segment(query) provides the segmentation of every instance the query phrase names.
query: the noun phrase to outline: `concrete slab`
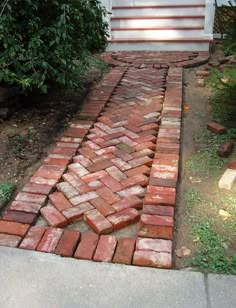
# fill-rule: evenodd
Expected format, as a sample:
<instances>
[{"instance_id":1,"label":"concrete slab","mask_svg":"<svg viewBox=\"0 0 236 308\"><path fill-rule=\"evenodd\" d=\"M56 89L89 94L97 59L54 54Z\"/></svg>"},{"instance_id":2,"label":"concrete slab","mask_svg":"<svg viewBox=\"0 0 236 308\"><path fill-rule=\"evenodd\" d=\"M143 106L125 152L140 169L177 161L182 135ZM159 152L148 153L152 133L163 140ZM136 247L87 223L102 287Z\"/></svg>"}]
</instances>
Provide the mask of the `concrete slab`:
<instances>
[{"instance_id":1,"label":"concrete slab","mask_svg":"<svg viewBox=\"0 0 236 308\"><path fill-rule=\"evenodd\" d=\"M232 308L236 307L236 276L217 275L209 274L208 277L208 289L209 295L210 307L217 308L224 308L222 307Z\"/></svg>"},{"instance_id":2,"label":"concrete slab","mask_svg":"<svg viewBox=\"0 0 236 308\"><path fill-rule=\"evenodd\" d=\"M63 307L104 308L108 307L121 308L131 307L138 308L148 307L163 308L203 308L207 307L206 294L203 274L190 272L162 270L102 263L97 263L72 259L66 259L53 255L4 247L0 247L0 271L1 275L0 292L0 307L5 308L26 308L31 307L38 308L50 308L54 307L59 308Z\"/></svg>"}]
</instances>

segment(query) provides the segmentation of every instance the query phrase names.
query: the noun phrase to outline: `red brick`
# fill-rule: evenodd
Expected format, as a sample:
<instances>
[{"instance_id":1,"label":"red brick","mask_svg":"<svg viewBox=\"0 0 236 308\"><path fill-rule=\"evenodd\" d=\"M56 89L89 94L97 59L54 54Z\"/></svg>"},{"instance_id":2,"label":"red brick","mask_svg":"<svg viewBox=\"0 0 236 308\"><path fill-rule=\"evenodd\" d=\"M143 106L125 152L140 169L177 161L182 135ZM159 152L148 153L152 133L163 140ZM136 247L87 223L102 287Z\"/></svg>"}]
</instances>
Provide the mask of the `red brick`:
<instances>
[{"instance_id":1,"label":"red brick","mask_svg":"<svg viewBox=\"0 0 236 308\"><path fill-rule=\"evenodd\" d=\"M172 260L171 255L170 253L160 252L149 251L145 251L139 250L141 251L135 251L133 259L133 265L139 266L143 266L161 268L171 269Z\"/></svg>"},{"instance_id":2,"label":"red brick","mask_svg":"<svg viewBox=\"0 0 236 308\"><path fill-rule=\"evenodd\" d=\"M75 175L71 173L65 173L67 174L63 174L63 179L64 181L69 183L71 185L76 189L78 190L80 187L80 186L84 185L84 182Z\"/></svg>"},{"instance_id":3,"label":"red brick","mask_svg":"<svg viewBox=\"0 0 236 308\"><path fill-rule=\"evenodd\" d=\"M17 247L20 242L22 238L19 236L6 234L0 233L0 246Z\"/></svg>"},{"instance_id":4,"label":"red brick","mask_svg":"<svg viewBox=\"0 0 236 308\"><path fill-rule=\"evenodd\" d=\"M22 191L25 192L37 194L48 195L51 191L53 186L51 185L44 185L29 183L28 183L23 187Z\"/></svg>"},{"instance_id":5,"label":"red brick","mask_svg":"<svg viewBox=\"0 0 236 308\"><path fill-rule=\"evenodd\" d=\"M81 164L82 166L86 168L90 165L92 164L91 160L90 160L84 156L82 155L78 155L74 157L73 156L73 161L77 163L77 162Z\"/></svg>"},{"instance_id":6,"label":"red brick","mask_svg":"<svg viewBox=\"0 0 236 308\"><path fill-rule=\"evenodd\" d=\"M63 155L63 158L68 158L70 159L74 154L75 156L76 151L77 150L72 148L58 147L54 147L54 148L50 154L50 157L53 157L53 154Z\"/></svg>"},{"instance_id":7,"label":"red brick","mask_svg":"<svg viewBox=\"0 0 236 308\"><path fill-rule=\"evenodd\" d=\"M196 74L196 76L205 77L209 76L209 71L197 71Z\"/></svg>"},{"instance_id":8,"label":"red brick","mask_svg":"<svg viewBox=\"0 0 236 308\"><path fill-rule=\"evenodd\" d=\"M115 157L117 157L123 160L123 161L127 161L126 162L133 159L133 156L118 149L113 153L117 156Z\"/></svg>"},{"instance_id":9,"label":"red brick","mask_svg":"<svg viewBox=\"0 0 236 308\"><path fill-rule=\"evenodd\" d=\"M61 166L47 165L42 165L34 175L34 177L40 177L48 179L56 179L56 180L60 179L62 175L65 170L65 166Z\"/></svg>"},{"instance_id":10,"label":"red brick","mask_svg":"<svg viewBox=\"0 0 236 308\"><path fill-rule=\"evenodd\" d=\"M45 227L38 226L35 226L31 227L26 235L23 240L19 247L25 249L32 250L36 250L37 247L46 229Z\"/></svg>"},{"instance_id":11,"label":"red brick","mask_svg":"<svg viewBox=\"0 0 236 308\"><path fill-rule=\"evenodd\" d=\"M112 224L114 228L114 230L117 230L134 223L138 221L140 217L140 215L138 211L136 209L132 208L127 208L129 209L125 209L115 214L108 216L107 218Z\"/></svg>"},{"instance_id":12,"label":"red brick","mask_svg":"<svg viewBox=\"0 0 236 308\"><path fill-rule=\"evenodd\" d=\"M93 164L89 165L87 168L91 173L106 169L107 168L112 166L113 165L110 161L106 160L107 161L103 161Z\"/></svg>"},{"instance_id":13,"label":"red brick","mask_svg":"<svg viewBox=\"0 0 236 308\"><path fill-rule=\"evenodd\" d=\"M78 148L80 144L78 143L61 142L57 142L56 146L57 145L59 147L71 148L76 149Z\"/></svg>"},{"instance_id":14,"label":"red brick","mask_svg":"<svg viewBox=\"0 0 236 308\"><path fill-rule=\"evenodd\" d=\"M70 201L74 206L76 206L82 203L84 203L93 199L97 198L98 196L98 194L96 192L92 191L87 193L71 198Z\"/></svg>"},{"instance_id":15,"label":"red brick","mask_svg":"<svg viewBox=\"0 0 236 308\"><path fill-rule=\"evenodd\" d=\"M234 143L231 141L226 141L222 143L217 152L218 156L225 158L229 157L230 156L232 152L234 147Z\"/></svg>"},{"instance_id":16,"label":"red brick","mask_svg":"<svg viewBox=\"0 0 236 308\"><path fill-rule=\"evenodd\" d=\"M70 127L64 134L65 137L81 138L84 138L88 131L88 129L82 128Z\"/></svg>"},{"instance_id":17,"label":"red brick","mask_svg":"<svg viewBox=\"0 0 236 308\"><path fill-rule=\"evenodd\" d=\"M146 166L142 166L126 171L125 170L125 174L129 177L136 176L134 175L140 174L144 174L149 175L150 173L150 168Z\"/></svg>"},{"instance_id":18,"label":"red brick","mask_svg":"<svg viewBox=\"0 0 236 308\"><path fill-rule=\"evenodd\" d=\"M73 187L70 183L66 182L62 182L58 184L57 185L57 189L64 194L65 197L68 198L68 199L76 196L80 194L79 193L78 190Z\"/></svg>"},{"instance_id":19,"label":"red brick","mask_svg":"<svg viewBox=\"0 0 236 308\"><path fill-rule=\"evenodd\" d=\"M123 210L127 208L132 208L141 209L143 204L142 200L138 198L139 197L133 195L133 196L128 197L121 200L113 204L113 208L118 212Z\"/></svg>"},{"instance_id":20,"label":"red brick","mask_svg":"<svg viewBox=\"0 0 236 308\"><path fill-rule=\"evenodd\" d=\"M176 196L176 189L167 187L158 187L150 185L147 188L147 193L151 193L163 195L171 195Z\"/></svg>"},{"instance_id":21,"label":"red brick","mask_svg":"<svg viewBox=\"0 0 236 308\"><path fill-rule=\"evenodd\" d=\"M95 152L87 148L81 148L77 151L79 151L79 153L89 159L95 158L97 156L96 153L93 153Z\"/></svg>"},{"instance_id":22,"label":"red brick","mask_svg":"<svg viewBox=\"0 0 236 308\"><path fill-rule=\"evenodd\" d=\"M105 262L111 262L113 257L117 242L116 238L115 236L107 235L101 235L99 241L93 259L94 261Z\"/></svg>"},{"instance_id":23,"label":"red brick","mask_svg":"<svg viewBox=\"0 0 236 308\"><path fill-rule=\"evenodd\" d=\"M74 207L72 207L63 211L62 213L67 219L69 223L72 223L77 220L83 217L83 214L95 208L88 202L86 202Z\"/></svg>"},{"instance_id":24,"label":"red brick","mask_svg":"<svg viewBox=\"0 0 236 308\"><path fill-rule=\"evenodd\" d=\"M98 180L102 178L107 176L107 172L103 170L99 171L98 171L94 173L92 173L82 177L82 180L87 183Z\"/></svg>"},{"instance_id":25,"label":"red brick","mask_svg":"<svg viewBox=\"0 0 236 308\"><path fill-rule=\"evenodd\" d=\"M38 213L42 205L40 204L26 202L20 201L13 201L9 209L12 210L25 212L34 213Z\"/></svg>"},{"instance_id":26,"label":"red brick","mask_svg":"<svg viewBox=\"0 0 236 308\"><path fill-rule=\"evenodd\" d=\"M159 143L157 139L157 145L156 152L159 152L169 154L179 154L180 148L180 144L178 143Z\"/></svg>"},{"instance_id":27,"label":"red brick","mask_svg":"<svg viewBox=\"0 0 236 308\"><path fill-rule=\"evenodd\" d=\"M44 219L48 224L49 225L53 227L63 227L67 225L67 221L66 219L55 207L51 206L45 206L40 210L41 214L42 215Z\"/></svg>"},{"instance_id":28,"label":"red brick","mask_svg":"<svg viewBox=\"0 0 236 308\"><path fill-rule=\"evenodd\" d=\"M156 131L160 130L159 129L159 125L154 123L150 123L152 124L148 124L140 127L139 128L143 131L147 130L152 129Z\"/></svg>"},{"instance_id":29,"label":"red brick","mask_svg":"<svg viewBox=\"0 0 236 308\"><path fill-rule=\"evenodd\" d=\"M55 186L58 181L58 179L46 179L41 177L37 177L33 176L33 178L32 176L29 183L44 185Z\"/></svg>"},{"instance_id":30,"label":"red brick","mask_svg":"<svg viewBox=\"0 0 236 308\"><path fill-rule=\"evenodd\" d=\"M50 154L43 162L44 165L52 165L63 166L67 166L69 164L70 160L70 158L56 158L50 157Z\"/></svg>"},{"instance_id":31,"label":"red brick","mask_svg":"<svg viewBox=\"0 0 236 308\"><path fill-rule=\"evenodd\" d=\"M65 230L62 236L59 241L59 242L55 251L56 254L66 257L72 257L73 254L76 248L78 242L80 238L80 233L79 231L69 230Z\"/></svg>"},{"instance_id":32,"label":"red brick","mask_svg":"<svg viewBox=\"0 0 236 308\"><path fill-rule=\"evenodd\" d=\"M54 252L61 237L63 233L63 230L58 228L47 228L37 248L37 252L38 251L49 253L53 253Z\"/></svg>"},{"instance_id":33,"label":"red brick","mask_svg":"<svg viewBox=\"0 0 236 308\"><path fill-rule=\"evenodd\" d=\"M21 223L32 224L35 220L37 215L36 214L23 212L17 211L13 211L9 210L3 215L2 219L8 221L13 221Z\"/></svg>"},{"instance_id":34,"label":"red brick","mask_svg":"<svg viewBox=\"0 0 236 308\"><path fill-rule=\"evenodd\" d=\"M82 234L82 238L81 241L78 246L74 255L74 258L82 259L87 260L92 260L94 253L96 249L99 238L100 237L96 234L92 232L86 232Z\"/></svg>"},{"instance_id":35,"label":"red brick","mask_svg":"<svg viewBox=\"0 0 236 308\"><path fill-rule=\"evenodd\" d=\"M144 200L144 204L149 204L156 205L160 204L165 205L170 205L174 206L175 204L175 198L176 198L175 194L166 194L150 193L146 193Z\"/></svg>"},{"instance_id":36,"label":"red brick","mask_svg":"<svg viewBox=\"0 0 236 308\"><path fill-rule=\"evenodd\" d=\"M116 212L112 205L111 205L102 198L100 197L97 198L90 201L93 206L96 207L96 208L102 215L106 217L107 216L112 214Z\"/></svg>"},{"instance_id":37,"label":"red brick","mask_svg":"<svg viewBox=\"0 0 236 308\"><path fill-rule=\"evenodd\" d=\"M72 163L74 164L70 164L68 167L69 171L73 173L80 178L90 173L89 172L89 171L80 164L78 163Z\"/></svg>"},{"instance_id":38,"label":"red brick","mask_svg":"<svg viewBox=\"0 0 236 308\"><path fill-rule=\"evenodd\" d=\"M131 264L134 251L135 247L135 239L131 238L120 238L118 242L118 243L112 263L116 263L129 265Z\"/></svg>"},{"instance_id":39,"label":"red brick","mask_svg":"<svg viewBox=\"0 0 236 308\"><path fill-rule=\"evenodd\" d=\"M116 192L122 190L124 187L115 179L111 176L106 176L101 179L101 182L107 186L112 192Z\"/></svg>"},{"instance_id":40,"label":"red brick","mask_svg":"<svg viewBox=\"0 0 236 308\"><path fill-rule=\"evenodd\" d=\"M35 203L39 204L44 205L47 198L45 195L35 194L24 192L19 192L15 199L17 201L21 201L31 203Z\"/></svg>"},{"instance_id":41,"label":"red brick","mask_svg":"<svg viewBox=\"0 0 236 308\"><path fill-rule=\"evenodd\" d=\"M160 216L156 215L142 214L141 217L141 223L149 225L149 224L152 225L164 226L169 227L173 227L174 223L173 222L173 218L169 216Z\"/></svg>"},{"instance_id":42,"label":"red brick","mask_svg":"<svg viewBox=\"0 0 236 308\"><path fill-rule=\"evenodd\" d=\"M111 159L111 161L119 170L123 171L131 169L131 166L125 161L119 158L113 158L115 159Z\"/></svg>"},{"instance_id":43,"label":"red brick","mask_svg":"<svg viewBox=\"0 0 236 308\"><path fill-rule=\"evenodd\" d=\"M173 237L173 229L172 227L168 227L151 225L145 225L141 224L138 232L138 236L148 238L155 238L168 239L172 239Z\"/></svg>"},{"instance_id":44,"label":"red brick","mask_svg":"<svg viewBox=\"0 0 236 308\"><path fill-rule=\"evenodd\" d=\"M62 211L64 210L72 207L72 204L67 200L62 192L55 192L51 194L50 193L49 198L51 202L58 210L58 211Z\"/></svg>"},{"instance_id":45,"label":"red brick","mask_svg":"<svg viewBox=\"0 0 236 308\"><path fill-rule=\"evenodd\" d=\"M172 252L172 241L168 240L159 239L141 238L137 238L136 245L136 250L149 250L159 252L166 252L171 254Z\"/></svg>"},{"instance_id":46,"label":"red brick","mask_svg":"<svg viewBox=\"0 0 236 308\"><path fill-rule=\"evenodd\" d=\"M174 215L174 208L170 206L152 205L144 205L143 208L143 214L157 215L162 216L169 216L173 217Z\"/></svg>"},{"instance_id":47,"label":"red brick","mask_svg":"<svg viewBox=\"0 0 236 308\"><path fill-rule=\"evenodd\" d=\"M152 164L153 159L152 159L147 156L142 156L144 157L136 158L134 159L129 161L129 163L132 167L133 168L143 165L151 166Z\"/></svg>"},{"instance_id":48,"label":"red brick","mask_svg":"<svg viewBox=\"0 0 236 308\"><path fill-rule=\"evenodd\" d=\"M156 145L154 143L150 142L143 142L145 143L138 144L134 146L134 147L136 151L140 151L144 149L149 149L154 150L156 149Z\"/></svg>"},{"instance_id":49,"label":"red brick","mask_svg":"<svg viewBox=\"0 0 236 308\"><path fill-rule=\"evenodd\" d=\"M228 168L231 169L236 170L236 160L235 160L233 161L232 161L228 164Z\"/></svg>"},{"instance_id":50,"label":"red brick","mask_svg":"<svg viewBox=\"0 0 236 308\"><path fill-rule=\"evenodd\" d=\"M136 185L125 189L118 192L117 193L120 197L124 198L125 197L129 197L134 195L143 196L145 192L145 188L143 188L143 187L139 185Z\"/></svg>"},{"instance_id":51,"label":"red brick","mask_svg":"<svg viewBox=\"0 0 236 308\"><path fill-rule=\"evenodd\" d=\"M153 186L167 187L176 188L177 184L177 177L176 175L176 179L170 179L154 177L150 176L149 180L149 184Z\"/></svg>"},{"instance_id":52,"label":"red brick","mask_svg":"<svg viewBox=\"0 0 236 308\"><path fill-rule=\"evenodd\" d=\"M179 161L179 156L178 154L174 154L168 153L170 154L164 153L158 152L160 153L156 153L155 156L155 161L157 158L157 160L161 159L162 161L162 159L167 160L171 160L172 162L175 161Z\"/></svg>"},{"instance_id":53,"label":"red brick","mask_svg":"<svg viewBox=\"0 0 236 308\"><path fill-rule=\"evenodd\" d=\"M109 189L106 187L102 187L104 188L101 188L97 190L97 194L104 199L110 204L112 204L120 200L120 198Z\"/></svg>"},{"instance_id":54,"label":"red brick","mask_svg":"<svg viewBox=\"0 0 236 308\"><path fill-rule=\"evenodd\" d=\"M99 234L105 234L110 233L113 229L113 227L111 223L96 209L89 211L84 214L84 219L89 225L93 230Z\"/></svg>"},{"instance_id":55,"label":"red brick","mask_svg":"<svg viewBox=\"0 0 236 308\"><path fill-rule=\"evenodd\" d=\"M142 150L134 153L131 155L135 158L137 158L145 156L153 157L154 156L154 152L152 150L148 149L144 149Z\"/></svg>"},{"instance_id":56,"label":"red brick","mask_svg":"<svg viewBox=\"0 0 236 308\"><path fill-rule=\"evenodd\" d=\"M139 185L138 184L142 186L146 186L148 183L148 177L142 174L138 174L121 181L121 184L125 187L127 188L135 185Z\"/></svg>"},{"instance_id":57,"label":"red brick","mask_svg":"<svg viewBox=\"0 0 236 308\"><path fill-rule=\"evenodd\" d=\"M106 169L107 173L108 173L118 181L120 181L127 178L127 176L116 167L114 166L112 167L110 167Z\"/></svg>"},{"instance_id":58,"label":"red brick","mask_svg":"<svg viewBox=\"0 0 236 308\"><path fill-rule=\"evenodd\" d=\"M59 140L62 142L77 143L81 143L82 141L82 139L80 138L67 137L63 137Z\"/></svg>"},{"instance_id":59,"label":"red brick","mask_svg":"<svg viewBox=\"0 0 236 308\"><path fill-rule=\"evenodd\" d=\"M0 233L4 233L9 234L23 236L25 235L30 226L31 225L25 224L24 224L16 222L0 221Z\"/></svg>"}]
</instances>

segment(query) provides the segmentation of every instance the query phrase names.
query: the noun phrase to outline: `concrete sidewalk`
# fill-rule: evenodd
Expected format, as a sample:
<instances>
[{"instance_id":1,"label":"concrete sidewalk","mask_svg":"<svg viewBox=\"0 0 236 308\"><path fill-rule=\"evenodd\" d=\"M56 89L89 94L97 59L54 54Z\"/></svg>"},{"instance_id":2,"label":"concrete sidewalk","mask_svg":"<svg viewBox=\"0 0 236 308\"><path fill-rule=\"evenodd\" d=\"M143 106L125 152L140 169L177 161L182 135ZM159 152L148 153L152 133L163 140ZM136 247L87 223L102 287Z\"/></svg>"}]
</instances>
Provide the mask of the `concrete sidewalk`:
<instances>
[{"instance_id":1,"label":"concrete sidewalk","mask_svg":"<svg viewBox=\"0 0 236 308\"><path fill-rule=\"evenodd\" d=\"M169 270L162 270L103 263L99 263L63 258L53 255L4 247L0 247L0 271L1 275L0 294L0 308L54 307L58 308L63 307L81 307L85 308L90 307L102 308L131 307L138 308L146 307L165 308L169 307L174 308L203 308L207 307L214 308L235 307L236 299L236 276L214 275L204 275L200 273Z\"/></svg>"}]
</instances>

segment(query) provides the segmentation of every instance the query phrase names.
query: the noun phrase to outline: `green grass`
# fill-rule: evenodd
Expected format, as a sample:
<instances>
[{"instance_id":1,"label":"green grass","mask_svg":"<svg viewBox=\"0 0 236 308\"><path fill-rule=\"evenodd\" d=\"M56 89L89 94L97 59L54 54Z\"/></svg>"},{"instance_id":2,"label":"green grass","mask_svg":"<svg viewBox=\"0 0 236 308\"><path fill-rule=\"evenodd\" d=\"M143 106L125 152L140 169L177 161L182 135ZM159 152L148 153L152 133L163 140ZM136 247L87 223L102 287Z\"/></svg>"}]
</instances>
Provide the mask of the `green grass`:
<instances>
[{"instance_id":1,"label":"green grass","mask_svg":"<svg viewBox=\"0 0 236 308\"><path fill-rule=\"evenodd\" d=\"M232 274L236 274L236 254L232 256L227 256L227 251L230 245L231 240L230 236L223 235L215 231L214 227L216 220L212 218L206 218L200 217L198 221L192 227L192 237L197 241L195 242L196 248L196 252L193 258L189 261L189 265L202 271L219 273Z\"/></svg>"},{"instance_id":2,"label":"green grass","mask_svg":"<svg viewBox=\"0 0 236 308\"><path fill-rule=\"evenodd\" d=\"M11 183L5 182L0 182L0 201L5 202L9 200L13 191L15 187L15 185Z\"/></svg>"},{"instance_id":3,"label":"green grass","mask_svg":"<svg viewBox=\"0 0 236 308\"><path fill-rule=\"evenodd\" d=\"M202 200L202 198L199 191L195 189L191 189L186 192L184 197L185 201L185 206L187 210L191 210L194 206L199 205Z\"/></svg>"}]
</instances>

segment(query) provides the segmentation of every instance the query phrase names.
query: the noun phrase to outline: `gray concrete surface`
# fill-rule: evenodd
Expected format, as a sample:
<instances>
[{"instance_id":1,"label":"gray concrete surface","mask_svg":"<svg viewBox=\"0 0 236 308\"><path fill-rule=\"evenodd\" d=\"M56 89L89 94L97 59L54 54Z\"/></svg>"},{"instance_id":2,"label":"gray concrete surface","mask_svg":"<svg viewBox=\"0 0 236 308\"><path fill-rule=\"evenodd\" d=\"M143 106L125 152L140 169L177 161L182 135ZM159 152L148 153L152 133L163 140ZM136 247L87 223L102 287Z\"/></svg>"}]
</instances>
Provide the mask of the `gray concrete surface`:
<instances>
[{"instance_id":1,"label":"gray concrete surface","mask_svg":"<svg viewBox=\"0 0 236 308\"><path fill-rule=\"evenodd\" d=\"M129 307L140 308L146 307L165 308L196 308L235 307L235 277L215 275L209 275L209 278L200 273L162 270L102 263L97 263L63 258L53 255L4 247L0 247L0 272L1 276L0 291L0 308L39 308L53 308L70 307L123 308Z\"/></svg>"}]
</instances>

